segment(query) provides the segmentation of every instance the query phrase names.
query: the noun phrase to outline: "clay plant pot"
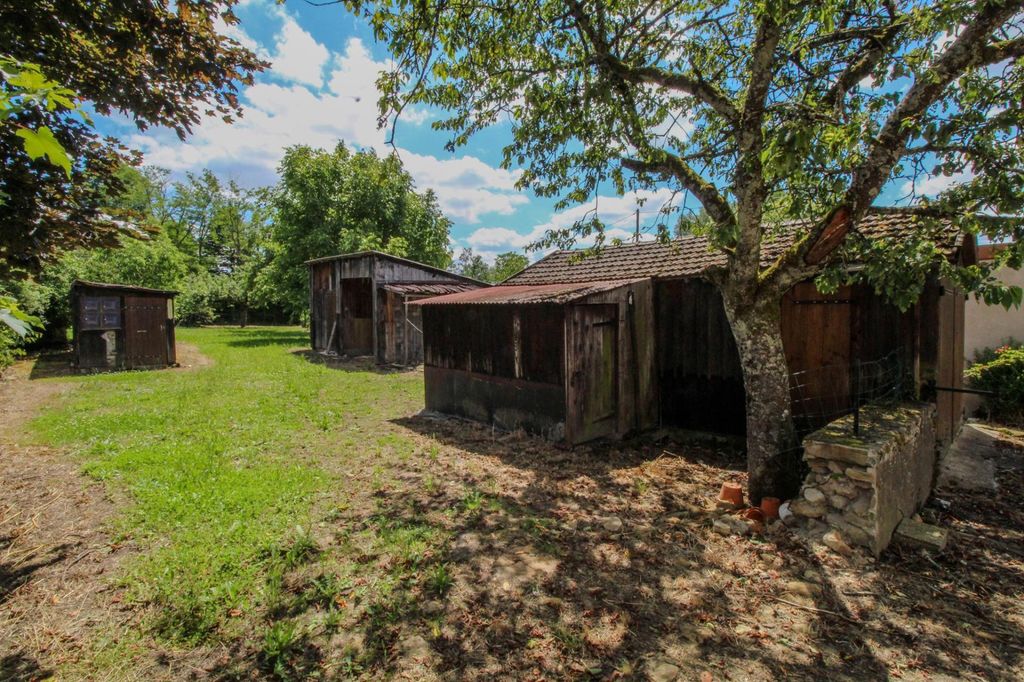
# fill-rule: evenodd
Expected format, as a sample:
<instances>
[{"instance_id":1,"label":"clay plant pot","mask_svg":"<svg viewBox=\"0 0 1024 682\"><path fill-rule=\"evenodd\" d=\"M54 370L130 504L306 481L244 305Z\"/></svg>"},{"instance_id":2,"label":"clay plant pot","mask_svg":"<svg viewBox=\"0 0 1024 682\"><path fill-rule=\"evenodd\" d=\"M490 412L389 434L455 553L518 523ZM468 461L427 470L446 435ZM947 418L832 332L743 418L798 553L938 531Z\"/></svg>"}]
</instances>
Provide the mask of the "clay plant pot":
<instances>
[{"instance_id":1,"label":"clay plant pot","mask_svg":"<svg viewBox=\"0 0 1024 682\"><path fill-rule=\"evenodd\" d=\"M721 487L719 501L731 504L737 507L743 507L743 487L736 483L724 482Z\"/></svg>"},{"instance_id":2,"label":"clay plant pot","mask_svg":"<svg viewBox=\"0 0 1024 682\"><path fill-rule=\"evenodd\" d=\"M759 523L763 523L765 519L765 515L762 510L756 507L751 507L746 509L743 514L745 518Z\"/></svg>"},{"instance_id":3,"label":"clay plant pot","mask_svg":"<svg viewBox=\"0 0 1024 682\"><path fill-rule=\"evenodd\" d=\"M766 497L761 500L760 509L766 520L777 519L779 518L779 509L781 502L779 498L771 497Z\"/></svg>"}]
</instances>

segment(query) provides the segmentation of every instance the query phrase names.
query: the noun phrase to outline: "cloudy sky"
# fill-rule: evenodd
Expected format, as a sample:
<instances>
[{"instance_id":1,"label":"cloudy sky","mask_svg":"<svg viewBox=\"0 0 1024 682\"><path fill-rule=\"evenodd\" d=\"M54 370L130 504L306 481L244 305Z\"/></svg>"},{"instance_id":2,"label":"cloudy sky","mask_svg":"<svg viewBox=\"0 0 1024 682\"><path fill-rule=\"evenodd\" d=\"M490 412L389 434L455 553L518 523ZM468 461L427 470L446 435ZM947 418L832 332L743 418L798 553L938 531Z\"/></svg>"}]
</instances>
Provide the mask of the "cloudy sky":
<instances>
[{"instance_id":1,"label":"cloudy sky","mask_svg":"<svg viewBox=\"0 0 1024 682\"><path fill-rule=\"evenodd\" d=\"M275 183L277 166L285 147L301 143L330 149L339 141L388 154L385 131L378 130L375 80L389 55L375 43L366 26L338 5L317 6L295 1L280 6L272 0L243 0L236 12L242 23L221 30L273 63L242 95L244 118L229 126L215 117L206 121L184 142L166 130L139 131L125 119L106 118L100 126L145 153L145 163L168 168L178 176L189 170L209 168L248 187ZM499 168L501 147L508 136L507 124L500 124L480 134L455 154L444 151L445 135L431 130L429 115L422 110L404 113L395 139L402 160L420 189L433 188L445 213L455 222L452 235L456 250L466 245L490 258L500 252L522 249L549 228L567 226L592 207L586 206L555 213L551 201L514 190L517 172ZM637 197L598 197L601 218L612 227L611 236L627 236L632 229ZM642 216L650 223L668 194L656 193L642 195Z\"/></svg>"}]
</instances>

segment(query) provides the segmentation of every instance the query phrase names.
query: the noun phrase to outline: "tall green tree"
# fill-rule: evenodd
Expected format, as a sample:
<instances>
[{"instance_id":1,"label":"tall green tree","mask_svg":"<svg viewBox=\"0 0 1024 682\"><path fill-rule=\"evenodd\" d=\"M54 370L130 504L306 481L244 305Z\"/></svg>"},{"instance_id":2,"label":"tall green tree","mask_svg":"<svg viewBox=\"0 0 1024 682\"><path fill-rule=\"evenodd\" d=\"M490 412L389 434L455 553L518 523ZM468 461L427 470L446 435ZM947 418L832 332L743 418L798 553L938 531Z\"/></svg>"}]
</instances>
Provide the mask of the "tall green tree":
<instances>
[{"instance_id":1,"label":"tall green tree","mask_svg":"<svg viewBox=\"0 0 1024 682\"><path fill-rule=\"evenodd\" d=\"M281 180L275 194L276 217L274 230L277 252L263 282L276 285L281 302L298 316L308 307L305 261L317 257L370 249L379 250L439 267L447 267L451 261L448 245L451 222L442 214L432 192L418 193L396 154L381 158L372 151L351 152L344 144L339 144L332 152L303 146L288 148L280 165Z\"/></svg>"},{"instance_id":2,"label":"tall green tree","mask_svg":"<svg viewBox=\"0 0 1024 682\"><path fill-rule=\"evenodd\" d=\"M472 248L463 248L459 255L453 263L452 268L456 273L482 281L492 283L501 282L524 269L529 265L529 260L525 255L514 252L506 252L496 256L494 264L488 264L484 257L473 252Z\"/></svg>"},{"instance_id":3,"label":"tall green tree","mask_svg":"<svg viewBox=\"0 0 1024 682\"><path fill-rule=\"evenodd\" d=\"M236 0L180 0L174 3L150 0L0 0L0 44L12 60L36 64L42 77L76 93L101 114L119 112L128 116L141 130L153 125L169 128L184 138L207 112L230 121L242 111L237 96L238 85L251 83L253 74L266 66L253 52L216 31L218 22L236 23L232 10ZM83 121L72 104L57 102L57 106L31 105L0 122L0 192L7 198L0 206L0 277L23 276L58 256L61 251L89 246L115 246L127 223L105 209L108 198L125 190L118 172L126 164L138 164L139 158L115 139L100 136L88 121ZM57 168L28 149L18 131L45 131L54 144L65 150L69 164ZM0 75L0 89L8 92L12 83L5 73Z\"/></svg>"},{"instance_id":4,"label":"tall green tree","mask_svg":"<svg viewBox=\"0 0 1024 682\"><path fill-rule=\"evenodd\" d=\"M1022 2L1018 0L697 0L682 3L671 0L445 0L351 2L347 6L364 14L394 56L392 71L382 74L382 117L392 117L414 102L450 112L434 127L450 131L453 148L496 121L511 121L511 140L504 150L504 166L524 166L519 186L561 198L559 207L589 202L598 192L667 188L699 202L713 223L706 229L713 247L724 254L723 264L706 276L719 287L739 351L747 395L747 452L752 497L792 491L798 469L790 456L794 442L787 368L780 330L780 299L794 283L815 277L859 248L860 240L846 238L889 183L928 170L944 177L964 173L968 178L929 202L919 197L909 206L923 216L952 216L963 228L993 236L1021 236L1021 221L978 218L978 214L1016 215L1024 201L1019 127L1024 99ZM916 255L883 264L885 248L860 252L872 264L861 273L903 305L935 268L983 294L987 300L1019 301L1019 292L1001 286L983 268L954 272L923 230L895 243L893 253ZM807 220L796 242L781 255L770 257L764 247L778 233L766 217ZM604 229L598 219L550 237L553 242ZM914 270L914 277L886 278L893 267ZM1019 245L1007 259L1021 259Z\"/></svg>"}]
</instances>

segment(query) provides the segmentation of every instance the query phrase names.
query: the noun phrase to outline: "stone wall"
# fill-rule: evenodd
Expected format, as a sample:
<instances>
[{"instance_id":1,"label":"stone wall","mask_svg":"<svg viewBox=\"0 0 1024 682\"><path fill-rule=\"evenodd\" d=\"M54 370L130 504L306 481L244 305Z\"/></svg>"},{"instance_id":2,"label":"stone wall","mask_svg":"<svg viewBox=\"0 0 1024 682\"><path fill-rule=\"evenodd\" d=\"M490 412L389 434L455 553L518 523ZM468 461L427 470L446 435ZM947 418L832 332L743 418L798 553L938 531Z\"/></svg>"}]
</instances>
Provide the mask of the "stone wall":
<instances>
[{"instance_id":1,"label":"stone wall","mask_svg":"<svg viewBox=\"0 0 1024 682\"><path fill-rule=\"evenodd\" d=\"M848 543L867 547L877 556L890 542L893 532L902 519L913 515L929 496L936 475L935 405L913 403L890 407L868 406L861 410L859 436L853 434L853 415L843 417L804 439L804 458L811 469L797 498L790 503L790 510L811 529L823 531L831 529L839 532Z\"/></svg>"}]
</instances>

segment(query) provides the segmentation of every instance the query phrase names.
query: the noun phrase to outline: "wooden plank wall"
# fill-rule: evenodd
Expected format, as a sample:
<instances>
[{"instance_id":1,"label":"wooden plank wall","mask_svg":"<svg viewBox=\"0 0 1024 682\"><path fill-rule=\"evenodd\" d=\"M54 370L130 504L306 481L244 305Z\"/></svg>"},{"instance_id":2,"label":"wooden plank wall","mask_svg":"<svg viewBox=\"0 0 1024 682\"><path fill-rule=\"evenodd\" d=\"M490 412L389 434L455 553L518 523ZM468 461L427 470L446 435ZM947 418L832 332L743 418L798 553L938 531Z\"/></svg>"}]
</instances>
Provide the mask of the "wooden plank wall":
<instances>
[{"instance_id":1,"label":"wooden plank wall","mask_svg":"<svg viewBox=\"0 0 1024 682\"><path fill-rule=\"evenodd\" d=\"M820 294L810 281L796 286L782 299L781 324L788 365L793 377L794 415L801 430L812 429L851 409L851 370L856 359L864 363L862 392L870 382L890 380L888 370L879 369L880 375L871 374L872 368L888 367L890 360L909 375L915 370L918 312L913 309L905 313L885 303L867 287L845 287L833 295ZM742 435L745 431L745 397L741 365L721 299L713 285L697 280L659 281L656 285L658 368L663 423L689 429Z\"/></svg>"},{"instance_id":2,"label":"wooden plank wall","mask_svg":"<svg viewBox=\"0 0 1024 682\"><path fill-rule=\"evenodd\" d=\"M579 395L570 380L567 385L567 439L571 442L582 442L598 435L609 435L617 437L655 427L659 423L655 343L654 284L649 279L609 291L587 297L570 305L570 311L577 306L612 304L617 307L617 332L616 393L618 397L617 416L613 429L601 428L595 430L581 420L586 412L581 407L591 396ZM566 331L568 343L566 357L568 377L593 361L585 355L594 350L588 340L579 336L587 331L571 324L572 312L567 317ZM629 306L630 293L634 304Z\"/></svg>"},{"instance_id":3,"label":"wooden plank wall","mask_svg":"<svg viewBox=\"0 0 1024 682\"><path fill-rule=\"evenodd\" d=\"M521 428L557 438L565 420L563 307L551 305L448 305L421 308L424 350L426 408L439 412L460 415L509 428Z\"/></svg>"},{"instance_id":4,"label":"wooden plank wall","mask_svg":"<svg viewBox=\"0 0 1024 682\"><path fill-rule=\"evenodd\" d=\"M689 429L721 433L742 434L745 430L745 397L742 374L738 353L719 293L711 283L693 279L655 282L655 315L658 377L661 419L664 424Z\"/></svg>"}]
</instances>

